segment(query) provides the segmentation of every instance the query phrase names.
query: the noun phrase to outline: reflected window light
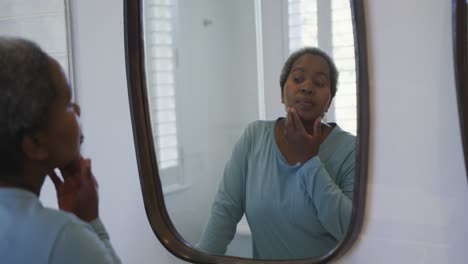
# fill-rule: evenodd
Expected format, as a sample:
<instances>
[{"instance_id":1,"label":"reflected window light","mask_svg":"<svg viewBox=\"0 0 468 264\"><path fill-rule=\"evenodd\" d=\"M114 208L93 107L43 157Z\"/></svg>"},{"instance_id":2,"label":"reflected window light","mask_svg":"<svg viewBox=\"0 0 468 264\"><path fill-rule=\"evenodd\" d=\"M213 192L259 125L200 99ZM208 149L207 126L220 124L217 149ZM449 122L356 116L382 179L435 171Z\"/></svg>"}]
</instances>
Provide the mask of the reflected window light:
<instances>
[{"instance_id":1,"label":"reflected window light","mask_svg":"<svg viewBox=\"0 0 468 264\"><path fill-rule=\"evenodd\" d=\"M145 52L149 55L146 64L149 104L152 111L151 116L155 146L159 169L164 173L164 171L180 165L180 160L177 130L176 104L175 95L175 66L173 21L173 16L174 0L147 0L144 2L145 30Z\"/></svg>"}]
</instances>

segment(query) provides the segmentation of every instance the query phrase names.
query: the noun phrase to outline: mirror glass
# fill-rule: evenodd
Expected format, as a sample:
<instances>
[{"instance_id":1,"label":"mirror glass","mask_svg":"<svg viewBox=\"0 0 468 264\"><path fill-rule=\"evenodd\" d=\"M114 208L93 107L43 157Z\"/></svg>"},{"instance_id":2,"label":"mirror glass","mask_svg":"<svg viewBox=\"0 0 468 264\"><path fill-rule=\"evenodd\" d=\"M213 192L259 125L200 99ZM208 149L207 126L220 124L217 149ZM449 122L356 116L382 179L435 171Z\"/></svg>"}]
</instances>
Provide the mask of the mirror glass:
<instances>
[{"instance_id":1,"label":"mirror glass","mask_svg":"<svg viewBox=\"0 0 468 264\"><path fill-rule=\"evenodd\" d=\"M173 224L180 236L194 248L211 254L263 259L299 259L322 256L330 252L345 237L351 214L354 182L356 121L356 68L353 25L349 0L143 0L142 6L146 83L153 137L166 208ZM304 55L295 60L281 92L280 77L283 65L291 53L304 46L318 47L332 57L339 73L336 94L329 105L333 83L333 75L328 62L320 55ZM306 113L326 111L321 124L310 120ZM289 115L283 102L295 109Z\"/></svg>"}]
</instances>

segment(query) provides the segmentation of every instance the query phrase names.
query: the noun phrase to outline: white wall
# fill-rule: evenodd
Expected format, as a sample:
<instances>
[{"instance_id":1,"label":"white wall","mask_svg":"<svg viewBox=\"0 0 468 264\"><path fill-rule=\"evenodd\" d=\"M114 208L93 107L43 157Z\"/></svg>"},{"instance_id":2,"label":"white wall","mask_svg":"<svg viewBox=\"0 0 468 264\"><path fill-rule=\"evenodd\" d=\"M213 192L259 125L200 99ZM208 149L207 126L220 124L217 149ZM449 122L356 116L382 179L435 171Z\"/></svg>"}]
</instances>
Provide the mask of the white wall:
<instances>
[{"instance_id":1,"label":"white wall","mask_svg":"<svg viewBox=\"0 0 468 264\"><path fill-rule=\"evenodd\" d=\"M258 119L257 94L257 67L256 63L254 10L252 1L188 0L178 0L178 28L179 32L178 47L178 59L176 96L178 117L178 130L182 155L183 173L189 188L165 195L166 203L171 219L181 235L190 243L195 244L199 239L203 228L207 221L216 189L223 172L224 166L232 150L233 145L249 122Z\"/></svg>"},{"instance_id":2,"label":"white wall","mask_svg":"<svg viewBox=\"0 0 468 264\"><path fill-rule=\"evenodd\" d=\"M467 180L463 162L454 83L451 24L451 1L427 0L404 1L367 1L367 18L372 107L371 152L365 225L360 241L344 260L349 263L467 263L468 228L466 224L468 216L468 199Z\"/></svg>"},{"instance_id":3,"label":"white wall","mask_svg":"<svg viewBox=\"0 0 468 264\"><path fill-rule=\"evenodd\" d=\"M289 53L287 41L277 41L285 38L284 26L288 18L284 18L284 7L285 5L283 0L261 0L261 10L263 46L262 51L263 67L265 107L265 119L270 120L275 119L281 116L285 116L285 111L284 106L281 101L281 88L279 84L279 78L282 66Z\"/></svg>"},{"instance_id":4,"label":"white wall","mask_svg":"<svg viewBox=\"0 0 468 264\"><path fill-rule=\"evenodd\" d=\"M372 106L371 153L365 225L359 242L339 263L465 263L467 258L468 230L466 226L468 193L466 176L463 164L453 77L450 1L431 0L366 1ZM75 33L76 68L78 92L83 111L83 123L86 134L86 153L93 158L93 169L100 183L101 211L102 217L108 228L115 248L126 263L176 263L176 259L168 254L153 235L145 215L139 185L128 106L124 54L122 3L109 0L96 1L82 0L73 2L73 26Z\"/></svg>"}]
</instances>

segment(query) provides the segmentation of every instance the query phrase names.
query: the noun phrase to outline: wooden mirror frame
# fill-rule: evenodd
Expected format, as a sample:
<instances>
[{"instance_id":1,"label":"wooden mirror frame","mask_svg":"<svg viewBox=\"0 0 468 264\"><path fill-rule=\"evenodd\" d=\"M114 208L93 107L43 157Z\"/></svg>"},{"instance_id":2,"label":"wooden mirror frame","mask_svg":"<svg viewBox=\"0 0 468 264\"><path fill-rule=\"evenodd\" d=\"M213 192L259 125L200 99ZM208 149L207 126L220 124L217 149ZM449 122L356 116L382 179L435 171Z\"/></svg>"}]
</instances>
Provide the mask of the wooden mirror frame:
<instances>
[{"instance_id":1,"label":"wooden mirror frame","mask_svg":"<svg viewBox=\"0 0 468 264\"><path fill-rule=\"evenodd\" d=\"M455 82L456 86L458 106L462 143L465 162L465 168L468 176L468 107L468 41L467 37L468 31L468 23L467 16L468 0L452 0L452 15L453 39L454 61Z\"/></svg>"},{"instance_id":2,"label":"wooden mirror frame","mask_svg":"<svg viewBox=\"0 0 468 264\"><path fill-rule=\"evenodd\" d=\"M358 110L357 123L357 136L356 177L353 198L353 207L348 231L344 239L332 250L324 256L313 258L297 260L259 260L236 257L212 255L195 250L181 237L172 223L166 209L158 168L153 139L149 113L148 96L146 86L144 51L143 21L141 16L142 6L142 0L124 0L124 17L126 64L129 98L134 138L140 181L146 213L153 231L163 246L175 256L186 261L194 263L221 263L225 264L242 263L280 263L301 264L324 263L344 254L355 242L361 230L364 215L367 181L370 116L368 67L364 4L364 0L350 0L354 32L357 78L357 106Z\"/></svg>"}]
</instances>

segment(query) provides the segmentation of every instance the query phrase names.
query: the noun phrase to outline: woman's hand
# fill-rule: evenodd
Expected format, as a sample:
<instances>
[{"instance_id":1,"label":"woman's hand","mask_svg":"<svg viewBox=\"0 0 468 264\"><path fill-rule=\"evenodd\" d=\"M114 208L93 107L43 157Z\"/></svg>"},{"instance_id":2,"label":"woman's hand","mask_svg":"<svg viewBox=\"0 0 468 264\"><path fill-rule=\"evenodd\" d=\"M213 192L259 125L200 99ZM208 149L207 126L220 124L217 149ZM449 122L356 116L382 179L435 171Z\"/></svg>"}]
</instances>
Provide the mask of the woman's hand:
<instances>
[{"instance_id":1,"label":"woman's hand","mask_svg":"<svg viewBox=\"0 0 468 264\"><path fill-rule=\"evenodd\" d=\"M294 157L302 164L314 157L315 157L318 153L322 138L321 117L318 117L314 122L312 134L309 134L304 127L296 110L292 107L288 107L287 112L287 118L285 123L285 127L284 131L286 140L289 146L293 152Z\"/></svg>"},{"instance_id":2,"label":"woman's hand","mask_svg":"<svg viewBox=\"0 0 468 264\"><path fill-rule=\"evenodd\" d=\"M64 180L61 180L54 171L50 172L49 175L55 186L57 194L59 208L63 210L74 214L85 222L89 222L98 218L98 200L97 183L91 171L91 163L90 159L85 159L81 157L65 167L59 168Z\"/></svg>"}]
</instances>

